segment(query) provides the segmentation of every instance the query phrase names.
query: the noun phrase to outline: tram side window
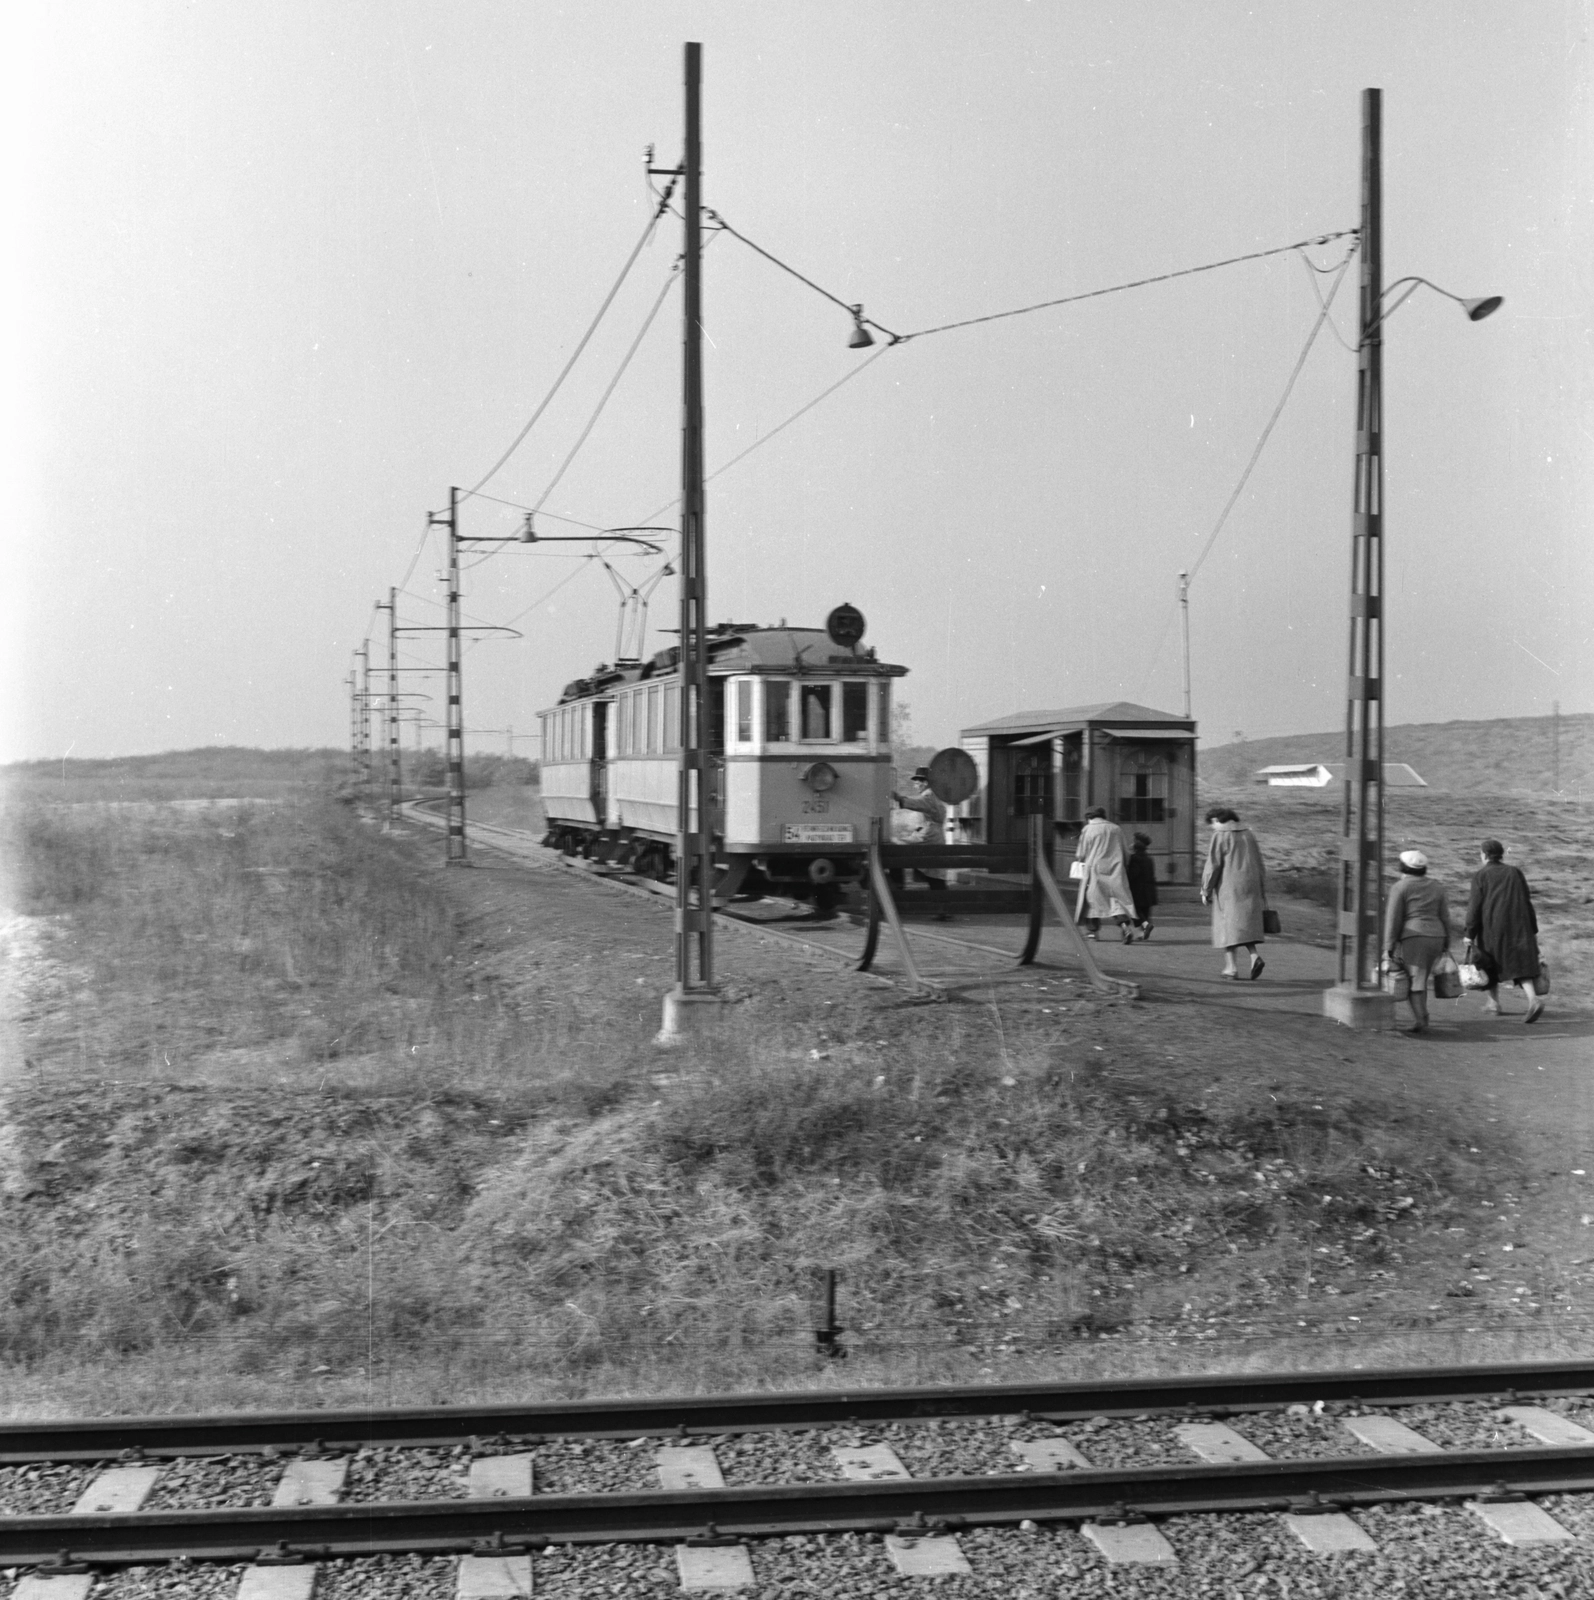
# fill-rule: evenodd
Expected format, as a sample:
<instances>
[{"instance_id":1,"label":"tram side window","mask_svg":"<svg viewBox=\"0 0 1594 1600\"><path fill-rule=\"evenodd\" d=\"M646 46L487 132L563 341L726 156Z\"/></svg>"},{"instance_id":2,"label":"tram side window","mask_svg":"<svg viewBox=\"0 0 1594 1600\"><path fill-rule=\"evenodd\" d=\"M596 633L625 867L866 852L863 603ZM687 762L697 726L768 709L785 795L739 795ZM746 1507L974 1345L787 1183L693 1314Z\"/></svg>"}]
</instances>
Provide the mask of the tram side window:
<instances>
[{"instance_id":1,"label":"tram side window","mask_svg":"<svg viewBox=\"0 0 1594 1600\"><path fill-rule=\"evenodd\" d=\"M736 741L742 744L751 744L754 739L753 683L750 679L741 679L736 681Z\"/></svg>"},{"instance_id":2,"label":"tram side window","mask_svg":"<svg viewBox=\"0 0 1594 1600\"><path fill-rule=\"evenodd\" d=\"M842 725L841 738L844 742L861 741L868 737L868 684L861 682L847 682L842 684Z\"/></svg>"},{"instance_id":3,"label":"tram side window","mask_svg":"<svg viewBox=\"0 0 1594 1600\"><path fill-rule=\"evenodd\" d=\"M828 683L800 685L801 725L801 738L806 741L829 741L832 737L832 685Z\"/></svg>"},{"instance_id":4,"label":"tram side window","mask_svg":"<svg viewBox=\"0 0 1594 1600\"><path fill-rule=\"evenodd\" d=\"M679 693L678 686L674 684L665 684L663 694L663 716L662 743L664 751L675 751L679 749Z\"/></svg>"},{"instance_id":5,"label":"tram side window","mask_svg":"<svg viewBox=\"0 0 1594 1600\"><path fill-rule=\"evenodd\" d=\"M891 686L889 680L881 680L876 684L877 698L877 706L874 737L878 744L884 746L889 745L892 737L891 714Z\"/></svg>"},{"instance_id":6,"label":"tram side window","mask_svg":"<svg viewBox=\"0 0 1594 1600\"><path fill-rule=\"evenodd\" d=\"M660 700L659 685L649 685L647 696L648 720L648 751L653 754L661 749L660 728Z\"/></svg>"},{"instance_id":7,"label":"tram side window","mask_svg":"<svg viewBox=\"0 0 1594 1600\"><path fill-rule=\"evenodd\" d=\"M764 687L764 734L766 743L786 742L791 740L791 683L783 681L766 680Z\"/></svg>"}]
</instances>

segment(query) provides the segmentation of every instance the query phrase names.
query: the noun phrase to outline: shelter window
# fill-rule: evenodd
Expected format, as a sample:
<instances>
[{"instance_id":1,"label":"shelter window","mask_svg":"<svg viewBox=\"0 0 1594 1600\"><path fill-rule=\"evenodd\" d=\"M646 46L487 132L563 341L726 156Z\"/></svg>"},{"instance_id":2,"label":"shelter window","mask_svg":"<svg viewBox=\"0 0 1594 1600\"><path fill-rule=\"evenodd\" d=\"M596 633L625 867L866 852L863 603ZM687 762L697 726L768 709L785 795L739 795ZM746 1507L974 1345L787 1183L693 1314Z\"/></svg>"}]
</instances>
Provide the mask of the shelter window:
<instances>
[{"instance_id":1,"label":"shelter window","mask_svg":"<svg viewBox=\"0 0 1594 1600\"><path fill-rule=\"evenodd\" d=\"M805 741L828 741L832 739L832 711L833 685L829 683L809 684L800 684L801 729L800 738Z\"/></svg>"},{"instance_id":2,"label":"shelter window","mask_svg":"<svg viewBox=\"0 0 1594 1600\"><path fill-rule=\"evenodd\" d=\"M846 682L841 685L842 695L842 725L841 738L843 742L864 741L868 736L868 684L864 682Z\"/></svg>"},{"instance_id":3,"label":"shelter window","mask_svg":"<svg viewBox=\"0 0 1594 1600\"><path fill-rule=\"evenodd\" d=\"M766 680L764 687L764 734L766 744L791 741L791 684L786 681Z\"/></svg>"},{"instance_id":4,"label":"shelter window","mask_svg":"<svg viewBox=\"0 0 1594 1600\"><path fill-rule=\"evenodd\" d=\"M1168 778L1166 760L1159 756L1144 754L1127 756L1120 775L1118 803L1118 822L1143 822L1161 823L1166 820Z\"/></svg>"},{"instance_id":5,"label":"shelter window","mask_svg":"<svg viewBox=\"0 0 1594 1600\"><path fill-rule=\"evenodd\" d=\"M676 684L666 684L663 693L663 715L662 746L665 751L674 751L679 749L679 690Z\"/></svg>"},{"instance_id":6,"label":"shelter window","mask_svg":"<svg viewBox=\"0 0 1594 1600\"><path fill-rule=\"evenodd\" d=\"M752 679L736 679L735 739L739 744L750 744L754 742L754 685Z\"/></svg>"}]
</instances>

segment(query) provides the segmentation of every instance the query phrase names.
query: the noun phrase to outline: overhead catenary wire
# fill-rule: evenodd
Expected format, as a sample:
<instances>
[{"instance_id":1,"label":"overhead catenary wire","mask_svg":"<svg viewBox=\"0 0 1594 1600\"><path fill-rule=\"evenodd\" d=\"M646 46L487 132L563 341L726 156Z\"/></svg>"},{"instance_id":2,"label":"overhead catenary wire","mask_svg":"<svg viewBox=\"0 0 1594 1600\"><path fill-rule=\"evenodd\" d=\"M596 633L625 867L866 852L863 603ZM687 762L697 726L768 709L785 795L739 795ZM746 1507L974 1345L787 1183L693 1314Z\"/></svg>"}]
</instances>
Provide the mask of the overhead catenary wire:
<instances>
[{"instance_id":1,"label":"overhead catenary wire","mask_svg":"<svg viewBox=\"0 0 1594 1600\"><path fill-rule=\"evenodd\" d=\"M872 318L862 316L857 307L811 279L733 227L717 211L706 212L720 228L828 300L857 316L859 321L881 333L894 345L936 334L1010 318L1211 271L1357 236L1360 229L1340 230L1287 244L1082 292L898 334Z\"/></svg>"},{"instance_id":2,"label":"overhead catenary wire","mask_svg":"<svg viewBox=\"0 0 1594 1600\"><path fill-rule=\"evenodd\" d=\"M477 494L509 460L545 412L594 334L656 228L666 208L675 183L672 178L657 206L653 210L641 235L597 312L542 401L508 447L474 485L464 492L467 497Z\"/></svg>"},{"instance_id":3,"label":"overhead catenary wire","mask_svg":"<svg viewBox=\"0 0 1594 1600\"><path fill-rule=\"evenodd\" d=\"M713 481L735 466L756 450L769 442L845 385L849 383L890 350L892 346L886 345L879 349L798 409L777 425L705 477L705 484ZM653 518L679 504L679 495L638 519L639 523L650 523Z\"/></svg>"},{"instance_id":4,"label":"overhead catenary wire","mask_svg":"<svg viewBox=\"0 0 1594 1600\"><path fill-rule=\"evenodd\" d=\"M1263 450L1287 403L1312 347L1329 315L1331 307L1355 253L1354 244L1346 253L1325 302L1319 297L1319 311L1285 386L1283 393L1263 430L1240 478L1196 558L1187 571L1192 582L1213 547L1258 461Z\"/></svg>"}]
</instances>

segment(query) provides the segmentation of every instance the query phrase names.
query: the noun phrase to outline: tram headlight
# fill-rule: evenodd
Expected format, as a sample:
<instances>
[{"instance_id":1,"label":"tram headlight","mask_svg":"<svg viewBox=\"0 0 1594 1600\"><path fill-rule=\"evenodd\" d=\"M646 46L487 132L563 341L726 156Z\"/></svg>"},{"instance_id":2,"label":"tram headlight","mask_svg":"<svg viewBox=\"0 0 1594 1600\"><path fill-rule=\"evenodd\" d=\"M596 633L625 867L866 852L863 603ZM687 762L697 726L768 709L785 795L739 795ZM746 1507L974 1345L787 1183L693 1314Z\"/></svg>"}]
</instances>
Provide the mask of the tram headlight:
<instances>
[{"instance_id":1,"label":"tram headlight","mask_svg":"<svg viewBox=\"0 0 1594 1600\"><path fill-rule=\"evenodd\" d=\"M837 770L828 762L820 761L810 764L801 775L801 781L815 793L825 793L834 788L838 780Z\"/></svg>"}]
</instances>

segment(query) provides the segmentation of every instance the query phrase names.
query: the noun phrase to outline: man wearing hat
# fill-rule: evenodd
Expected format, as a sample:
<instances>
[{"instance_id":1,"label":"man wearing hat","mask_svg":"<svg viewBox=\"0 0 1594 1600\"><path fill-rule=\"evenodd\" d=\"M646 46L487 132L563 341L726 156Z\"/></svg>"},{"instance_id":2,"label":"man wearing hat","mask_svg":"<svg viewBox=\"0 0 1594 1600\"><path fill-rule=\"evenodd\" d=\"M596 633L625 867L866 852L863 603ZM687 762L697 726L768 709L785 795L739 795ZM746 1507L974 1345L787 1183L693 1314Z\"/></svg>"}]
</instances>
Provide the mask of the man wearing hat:
<instances>
[{"instance_id":1,"label":"man wearing hat","mask_svg":"<svg viewBox=\"0 0 1594 1600\"><path fill-rule=\"evenodd\" d=\"M892 792L893 804L899 809L919 814L925 819L921 833L915 843L940 845L945 843L945 822L947 807L929 787L929 768L921 765L911 774L916 793L911 798ZM915 867L915 875L933 888L944 888L946 883L945 873Z\"/></svg>"},{"instance_id":2,"label":"man wearing hat","mask_svg":"<svg viewBox=\"0 0 1594 1600\"><path fill-rule=\"evenodd\" d=\"M1448 948L1451 934L1448 905L1444 888L1427 877L1428 860L1422 852L1412 849L1399 854L1399 877L1392 887L1387 901L1383 943L1386 959L1391 966L1404 966L1410 983L1408 1000L1414 1019L1413 1033L1423 1033L1429 1025L1427 992L1431 968Z\"/></svg>"}]
</instances>

